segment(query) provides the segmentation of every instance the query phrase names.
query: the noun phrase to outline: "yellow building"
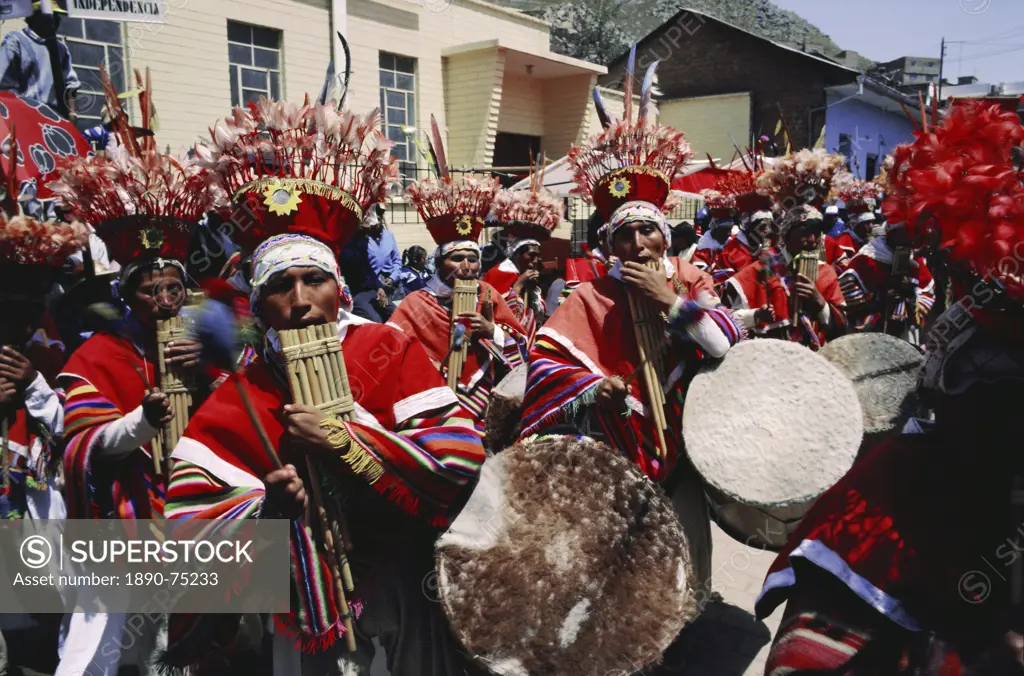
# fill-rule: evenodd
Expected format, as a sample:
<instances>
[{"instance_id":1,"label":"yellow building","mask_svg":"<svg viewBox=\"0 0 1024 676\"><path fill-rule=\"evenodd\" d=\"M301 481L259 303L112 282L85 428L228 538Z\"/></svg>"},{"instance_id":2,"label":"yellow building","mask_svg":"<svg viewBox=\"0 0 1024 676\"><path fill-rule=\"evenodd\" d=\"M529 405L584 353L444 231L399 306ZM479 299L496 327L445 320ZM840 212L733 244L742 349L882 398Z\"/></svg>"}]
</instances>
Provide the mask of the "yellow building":
<instances>
[{"instance_id":1,"label":"yellow building","mask_svg":"<svg viewBox=\"0 0 1024 676\"><path fill-rule=\"evenodd\" d=\"M531 155L539 152L556 159L592 131L590 90L605 68L550 52L548 25L543 21L477 0L169 0L163 24L121 23L98 20L65 19L61 29L84 87L79 98L80 126L98 125L102 107L99 84L99 64L105 63L120 91L134 87L134 71L150 68L159 123L158 145L176 150L191 147L215 120L229 114L231 106L262 95L297 101L320 94L328 61L344 62L337 31L345 35L351 51L352 73L346 106L356 111L381 106L385 133L395 142L403 173L410 179L422 174L425 165L414 140L425 141L432 114L446 134L450 166L474 170L527 165ZM394 228L401 246L430 243L425 231L413 225L402 198L392 202ZM22 27L20 20L3 22L3 32Z\"/></svg>"}]
</instances>

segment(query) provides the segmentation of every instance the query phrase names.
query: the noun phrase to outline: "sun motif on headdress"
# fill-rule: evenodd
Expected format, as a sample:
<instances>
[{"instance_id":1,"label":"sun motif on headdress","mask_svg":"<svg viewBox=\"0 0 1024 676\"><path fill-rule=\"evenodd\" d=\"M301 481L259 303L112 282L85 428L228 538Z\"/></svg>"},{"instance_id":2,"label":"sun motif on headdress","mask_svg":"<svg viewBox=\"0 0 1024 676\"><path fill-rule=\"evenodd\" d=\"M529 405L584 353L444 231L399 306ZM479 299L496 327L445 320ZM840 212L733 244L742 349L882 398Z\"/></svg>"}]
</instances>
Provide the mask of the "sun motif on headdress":
<instances>
[{"instance_id":1,"label":"sun motif on headdress","mask_svg":"<svg viewBox=\"0 0 1024 676\"><path fill-rule=\"evenodd\" d=\"M284 185L279 181L275 181L266 188L263 194L265 198L264 203L269 209L270 212L276 215L283 216L293 213L298 210L298 206L301 201L300 192L296 187Z\"/></svg>"},{"instance_id":2,"label":"sun motif on headdress","mask_svg":"<svg viewBox=\"0 0 1024 676\"><path fill-rule=\"evenodd\" d=\"M628 180L620 178L613 181L608 188L611 195L618 198L626 197L631 191L631 186Z\"/></svg>"},{"instance_id":3,"label":"sun motif on headdress","mask_svg":"<svg viewBox=\"0 0 1024 676\"><path fill-rule=\"evenodd\" d=\"M163 246L164 240L163 232L158 228L153 227L139 231L139 236L142 246L147 250L158 250Z\"/></svg>"},{"instance_id":4,"label":"sun motif on headdress","mask_svg":"<svg viewBox=\"0 0 1024 676\"><path fill-rule=\"evenodd\" d=\"M471 217L467 215L464 215L457 220L455 224L455 229L458 234L464 236L469 235L472 231L473 222Z\"/></svg>"}]
</instances>

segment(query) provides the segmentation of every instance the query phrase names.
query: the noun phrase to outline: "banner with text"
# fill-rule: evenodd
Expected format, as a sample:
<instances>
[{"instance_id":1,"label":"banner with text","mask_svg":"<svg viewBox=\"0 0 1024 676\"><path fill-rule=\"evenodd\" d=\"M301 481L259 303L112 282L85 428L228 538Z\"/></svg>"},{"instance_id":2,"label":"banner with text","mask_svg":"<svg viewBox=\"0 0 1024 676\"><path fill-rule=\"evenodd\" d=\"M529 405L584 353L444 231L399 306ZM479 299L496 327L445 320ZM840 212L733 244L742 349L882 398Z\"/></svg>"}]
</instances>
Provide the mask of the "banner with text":
<instances>
[{"instance_id":1,"label":"banner with text","mask_svg":"<svg viewBox=\"0 0 1024 676\"><path fill-rule=\"evenodd\" d=\"M32 0L0 0L0 21L10 19L29 16L33 13L32 4Z\"/></svg>"},{"instance_id":2,"label":"banner with text","mask_svg":"<svg viewBox=\"0 0 1024 676\"><path fill-rule=\"evenodd\" d=\"M127 22L164 23L167 0L68 0L68 12L70 17L75 18L100 19Z\"/></svg>"},{"instance_id":3,"label":"banner with text","mask_svg":"<svg viewBox=\"0 0 1024 676\"><path fill-rule=\"evenodd\" d=\"M26 520L0 520L0 613L128 612L187 613L277 613L289 611L290 585L290 522L275 519L210 521L204 520L161 521L99 520L40 521Z\"/></svg>"}]
</instances>

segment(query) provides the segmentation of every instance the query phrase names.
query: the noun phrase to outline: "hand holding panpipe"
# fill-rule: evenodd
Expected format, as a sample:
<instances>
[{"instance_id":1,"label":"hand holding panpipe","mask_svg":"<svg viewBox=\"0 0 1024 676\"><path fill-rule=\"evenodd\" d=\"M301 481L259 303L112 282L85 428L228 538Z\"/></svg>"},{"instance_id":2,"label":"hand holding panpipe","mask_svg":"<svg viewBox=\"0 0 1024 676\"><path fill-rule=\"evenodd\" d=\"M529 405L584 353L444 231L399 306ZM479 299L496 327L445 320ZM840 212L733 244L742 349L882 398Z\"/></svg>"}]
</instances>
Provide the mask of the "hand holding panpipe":
<instances>
[{"instance_id":1,"label":"hand holding panpipe","mask_svg":"<svg viewBox=\"0 0 1024 676\"><path fill-rule=\"evenodd\" d=\"M818 251L813 252L802 252L796 255L791 263L793 275L806 277L812 284L817 282L819 264ZM795 294L791 294L792 301L791 320L791 324L794 328L798 324L800 312L800 298Z\"/></svg>"},{"instance_id":2,"label":"hand holding panpipe","mask_svg":"<svg viewBox=\"0 0 1024 676\"><path fill-rule=\"evenodd\" d=\"M295 403L316 407L326 414L347 422L353 419L354 402L341 349L337 325L330 323L293 330L283 330L279 334L290 393ZM349 547L344 526L327 511L321 490L321 483L313 459L307 454L306 465L311 491L313 509L316 514L341 616L346 630L345 634L348 650L355 653L356 647L352 618L346 595L354 589L350 568L346 553ZM307 518L307 530L312 530Z\"/></svg>"},{"instance_id":3,"label":"hand holding panpipe","mask_svg":"<svg viewBox=\"0 0 1024 676\"><path fill-rule=\"evenodd\" d=\"M192 399L189 387L191 380L189 376L180 366L168 363L166 354L169 343L187 338L188 332L184 318L180 314L169 319L157 320L157 345L160 388L168 397L173 418L164 428L159 436L159 441L153 440L154 459L164 476L169 476L169 467L164 464L169 462L170 456L183 434L188 422Z\"/></svg>"},{"instance_id":4,"label":"hand holding panpipe","mask_svg":"<svg viewBox=\"0 0 1024 676\"><path fill-rule=\"evenodd\" d=\"M637 343L638 353L643 374L646 394L657 436L656 450L660 460L667 456L667 445L664 432L667 427L664 407L666 402L662 388L663 370L659 353L665 342L665 324L661 313L649 299L627 287L627 295ZM647 261L646 266L654 270L661 270L661 261Z\"/></svg>"},{"instance_id":5,"label":"hand holding panpipe","mask_svg":"<svg viewBox=\"0 0 1024 676\"><path fill-rule=\"evenodd\" d=\"M461 314L476 312L478 299L478 292L479 284L477 280L467 280L455 279L453 289L450 340L450 346L454 346L455 335L454 328ZM449 388L456 392L468 353L468 340L466 340L461 347L453 351L448 361L447 384Z\"/></svg>"}]
</instances>

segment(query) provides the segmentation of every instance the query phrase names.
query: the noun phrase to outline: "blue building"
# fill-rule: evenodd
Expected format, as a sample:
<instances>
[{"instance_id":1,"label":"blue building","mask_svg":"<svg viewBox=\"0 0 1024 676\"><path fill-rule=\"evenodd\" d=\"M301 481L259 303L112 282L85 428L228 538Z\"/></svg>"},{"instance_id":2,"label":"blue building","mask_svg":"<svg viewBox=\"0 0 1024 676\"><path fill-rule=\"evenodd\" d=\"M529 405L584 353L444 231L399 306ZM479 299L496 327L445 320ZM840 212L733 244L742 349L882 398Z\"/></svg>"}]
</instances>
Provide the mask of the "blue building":
<instances>
[{"instance_id":1,"label":"blue building","mask_svg":"<svg viewBox=\"0 0 1024 676\"><path fill-rule=\"evenodd\" d=\"M825 117L824 146L830 152L837 152L847 157L850 170L859 179L870 179L877 175L886 156L892 154L897 145L913 141L914 126L904 111L901 101L912 114L919 110L919 101L863 76L855 83L825 88L827 104Z\"/></svg>"}]
</instances>

